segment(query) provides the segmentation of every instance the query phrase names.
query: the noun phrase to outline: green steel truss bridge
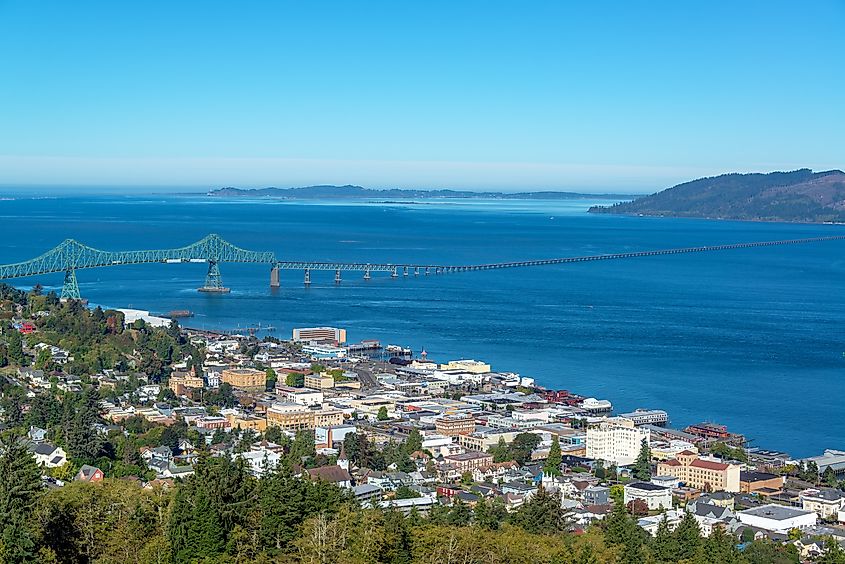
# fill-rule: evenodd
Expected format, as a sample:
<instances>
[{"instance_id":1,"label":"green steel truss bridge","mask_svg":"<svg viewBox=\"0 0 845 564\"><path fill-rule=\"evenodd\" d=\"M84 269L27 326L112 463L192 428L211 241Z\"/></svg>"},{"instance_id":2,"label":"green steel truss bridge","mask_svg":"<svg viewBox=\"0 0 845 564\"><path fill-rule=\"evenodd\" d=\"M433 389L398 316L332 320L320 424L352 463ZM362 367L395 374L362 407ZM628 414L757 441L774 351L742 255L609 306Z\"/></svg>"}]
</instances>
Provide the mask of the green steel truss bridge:
<instances>
[{"instance_id":1,"label":"green steel truss bridge","mask_svg":"<svg viewBox=\"0 0 845 564\"><path fill-rule=\"evenodd\" d=\"M208 267L205 283L198 291L217 293L229 292L223 285L219 267L220 263L265 263L270 269L270 287L280 287L280 270L303 270L305 285L311 284L311 271L334 271L336 284L341 281L341 271L364 272L364 279L369 280L372 272L388 272L392 278L424 275L536 266L704 252L845 240L845 235L809 238L655 250L470 265L409 264L296 261L279 261L274 253L246 250L231 244L214 233L190 245L181 248L132 251L105 251L88 246L70 238L40 256L18 263L0 265L0 280L35 276L53 273L64 273L64 282L61 295L63 299L81 299L76 276L76 270L134 264L159 263L206 263Z\"/></svg>"}]
</instances>

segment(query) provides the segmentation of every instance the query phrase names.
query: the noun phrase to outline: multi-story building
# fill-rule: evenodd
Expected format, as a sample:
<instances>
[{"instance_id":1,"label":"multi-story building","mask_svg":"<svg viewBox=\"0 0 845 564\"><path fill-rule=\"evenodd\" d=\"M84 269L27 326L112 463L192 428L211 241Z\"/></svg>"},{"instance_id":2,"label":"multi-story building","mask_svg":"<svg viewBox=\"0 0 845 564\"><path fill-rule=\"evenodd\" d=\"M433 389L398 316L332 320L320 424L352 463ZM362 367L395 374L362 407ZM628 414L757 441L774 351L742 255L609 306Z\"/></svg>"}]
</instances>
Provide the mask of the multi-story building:
<instances>
[{"instance_id":1,"label":"multi-story building","mask_svg":"<svg viewBox=\"0 0 845 564\"><path fill-rule=\"evenodd\" d=\"M299 388L276 384L276 393L286 401L300 404L306 406L310 406L321 405L324 400L324 396L323 392L315 389L307 388Z\"/></svg>"},{"instance_id":2,"label":"multi-story building","mask_svg":"<svg viewBox=\"0 0 845 564\"><path fill-rule=\"evenodd\" d=\"M665 461L659 462L657 466L657 476L674 476L686 485L703 490L716 491L740 492L740 466L701 458L697 454L690 451L684 451L678 454L676 458Z\"/></svg>"},{"instance_id":3,"label":"multi-story building","mask_svg":"<svg viewBox=\"0 0 845 564\"><path fill-rule=\"evenodd\" d=\"M588 458L610 462L619 466L631 465L636 459L642 447L643 439L648 443L650 439L650 432L646 429L637 428L632 420L616 417L602 419L600 422L589 425L587 429L587 435L586 454Z\"/></svg>"},{"instance_id":4,"label":"multi-story building","mask_svg":"<svg viewBox=\"0 0 845 564\"><path fill-rule=\"evenodd\" d=\"M632 412L619 414L619 417L627 418L633 421L637 426L649 424L661 426L668 423L668 416L667 411L655 409L637 409Z\"/></svg>"},{"instance_id":5,"label":"multi-story building","mask_svg":"<svg viewBox=\"0 0 845 564\"><path fill-rule=\"evenodd\" d=\"M672 508L672 498L671 489L648 482L634 482L624 485L624 502L626 505L632 501L637 500L643 501L647 506L648 510L651 511Z\"/></svg>"},{"instance_id":6,"label":"multi-story building","mask_svg":"<svg viewBox=\"0 0 845 564\"><path fill-rule=\"evenodd\" d=\"M814 488L805 490L800 493L800 500L804 510L816 512L823 519L837 519L839 512L845 509L845 494L840 490L833 488Z\"/></svg>"},{"instance_id":7,"label":"multi-story building","mask_svg":"<svg viewBox=\"0 0 845 564\"><path fill-rule=\"evenodd\" d=\"M290 402L280 402L274 404L267 409L266 414L268 425L281 427L282 429L292 431L340 425L343 421L343 414L341 410L323 408L319 409L312 409L298 403Z\"/></svg>"},{"instance_id":8,"label":"multi-story building","mask_svg":"<svg viewBox=\"0 0 845 564\"><path fill-rule=\"evenodd\" d=\"M475 420L470 414L457 414L455 415L446 415L437 419L435 425L436 432L441 435L452 437L471 434L475 429Z\"/></svg>"},{"instance_id":9,"label":"multi-story building","mask_svg":"<svg viewBox=\"0 0 845 564\"><path fill-rule=\"evenodd\" d=\"M461 360L456 360L450 361L446 364L440 364L440 370L458 370L475 374L483 374L491 372L491 368L490 364L479 361L468 359Z\"/></svg>"},{"instance_id":10,"label":"multi-story building","mask_svg":"<svg viewBox=\"0 0 845 564\"><path fill-rule=\"evenodd\" d=\"M202 389L204 386L204 380L196 375L194 371L175 371L171 373L168 383L169 388L177 395L183 395L192 389Z\"/></svg>"},{"instance_id":11,"label":"multi-story building","mask_svg":"<svg viewBox=\"0 0 845 564\"><path fill-rule=\"evenodd\" d=\"M475 432L468 435L460 435L457 437L459 445L468 450L472 450L486 452L489 448L498 445L500 438L507 444L511 443L521 431L517 430L493 429Z\"/></svg>"},{"instance_id":12,"label":"multi-story building","mask_svg":"<svg viewBox=\"0 0 845 564\"><path fill-rule=\"evenodd\" d=\"M330 389L334 387L334 378L326 374L309 374L304 376L304 387L313 389L320 390Z\"/></svg>"},{"instance_id":13,"label":"multi-story building","mask_svg":"<svg viewBox=\"0 0 845 564\"><path fill-rule=\"evenodd\" d=\"M232 387L248 391L253 391L257 392L264 391L266 386L266 372L249 368L230 368L222 371L221 378L221 382L230 384Z\"/></svg>"},{"instance_id":14,"label":"multi-story building","mask_svg":"<svg viewBox=\"0 0 845 564\"><path fill-rule=\"evenodd\" d=\"M324 341L328 341L340 344L346 342L346 330L332 327L313 327L309 328L293 328L292 340L296 342Z\"/></svg>"},{"instance_id":15,"label":"multi-story building","mask_svg":"<svg viewBox=\"0 0 845 564\"><path fill-rule=\"evenodd\" d=\"M259 432L264 432L267 427L267 420L266 418L245 414L231 410L225 416L229 422L230 428L243 430L250 429Z\"/></svg>"},{"instance_id":16,"label":"multi-story building","mask_svg":"<svg viewBox=\"0 0 845 564\"><path fill-rule=\"evenodd\" d=\"M454 465L457 471L460 473L471 471L477 468L481 468L489 465L493 463L493 458L490 454L478 452L466 452L464 453L446 456L444 458L445 463Z\"/></svg>"},{"instance_id":17,"label":"multi-story building","mask_svg":"<svg viewBox=\"0 0 845 564\"><path fill-rule=\"evenodd\" d=\"M737 513L740 522L745 525L779 533L786 533L794 529L803 531L816 525L818 516L815 512L774 504L769 504L748 509Z\"/></svg>"},{"instance_id":18,"label":"multi-story building","mask_svg":"<svg viewBox=\"0 0 845 564\"><path fill-rule=\"evenodd\" d=\"M785 480L785 476L776 474L752 471L740 471L740 491L743 493L751 493L762 490L769 492L776 492L782 490Z\"/></svg>"}]
</instances>

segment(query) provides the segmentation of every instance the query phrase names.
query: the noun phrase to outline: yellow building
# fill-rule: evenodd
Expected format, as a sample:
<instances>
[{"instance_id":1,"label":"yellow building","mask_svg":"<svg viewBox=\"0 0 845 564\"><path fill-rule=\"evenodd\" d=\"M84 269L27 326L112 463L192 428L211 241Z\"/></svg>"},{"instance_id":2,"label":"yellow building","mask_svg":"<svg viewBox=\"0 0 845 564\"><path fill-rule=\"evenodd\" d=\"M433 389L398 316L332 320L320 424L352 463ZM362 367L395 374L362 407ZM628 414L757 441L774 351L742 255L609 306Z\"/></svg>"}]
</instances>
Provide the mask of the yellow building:
<instances>
[{"instance_id":1,"label":"yellow building","mask_svg":"<svg viewBox=\"0 0 845 564\"><path fill-rule=\"evenodd\" d=\"M479 374L491 372L491 366L486 363L474 360L454 360L444 364L439 365L441 370L459 370L467 372Z\"/></svg>"},{"instance_id":2,"label":"yellow building","mask_svg":"<svg viewBox=\"0 0 845 564\"><path fill-rule=\"evenodd\" d=\"M267 421L268 425L280 427L284 430L294 431L341 424L343 420L343 413L339 410L322 408L318 410L311 409L303 405L291 402L275 403L267 409Z\"/></svg>"},{"instance_id":3,"label":"yellow building","mask_svg":"<svg viewBox=\"0 0 845 564\"><path fill-rule=\"evenodd\" d=\"M262 433L266 430L268 423L267 419L250 415L230 413L225 416L232 428L233 429L240 429L242 430L251 429Z\"/></svg>"},{"instance_id":4,"label":"yellow building","mask_svg":"<svg viewBox=\"0 0 845 564\"><path fill-rule=\"evenodd\" d=\"M168 383L169 388L177 395L185 395L189 389L200 389L204 387L204 380L196 375L193 371L188 372L174 371L170 376Z\"/></svg>"},{"instance_id":5,"label":"yellow building","mask_svg":"<svg viewBox=\"0 0 845 564\"><path fill-rule=\"evenodd\" d=\"M673 459L658 463L657 476L672 476L678 479L687 486L703 490L716 491L740 492L740 466L700 458L697 454L691 451L683 451Z\"/></svg>"},{"instance_id":6,"label":"yellow building","mask_svg":"<svg viewBox=\"0 0 845 564\"><path fill-rule=\"evenodd\" d=\"M325 373L320 374L312 374L304 376L304 385L305 387L319 390L330 389L334 387L335 383L333 377Z\"/></svg>"},{"instance_id":7,"label":"yellow building","mask_svg":"<svg viewBox=\"0 0 845 564\"><path fill-rule=\"evenodd\" d=\"M266 373L262 371L248 368L231 368L223 370L221 377L221 381L229 384L235 388L257 392L264 391L266 387Z\"/></svg>"}]
</instances>

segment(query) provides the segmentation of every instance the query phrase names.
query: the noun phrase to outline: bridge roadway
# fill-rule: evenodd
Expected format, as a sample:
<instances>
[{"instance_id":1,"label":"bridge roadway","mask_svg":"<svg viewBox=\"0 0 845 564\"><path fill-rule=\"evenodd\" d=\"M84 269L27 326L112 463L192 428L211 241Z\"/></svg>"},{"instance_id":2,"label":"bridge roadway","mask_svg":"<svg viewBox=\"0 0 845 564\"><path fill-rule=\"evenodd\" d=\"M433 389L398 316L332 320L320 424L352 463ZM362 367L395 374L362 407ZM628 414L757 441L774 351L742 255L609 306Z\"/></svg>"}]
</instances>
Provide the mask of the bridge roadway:
<instances>
[{"instance_id":1,"label":"bridge roadway","mask_svg":"<svg viewBox=\"0 0 845 564\"><path fill-rule=\"evenodd\" d=\"M0 280L62 272L66 273L61 297L78 300L80 296L75 270L90 268L149 263L208 263L208 269L205 284L200 290L210 292L224 292L229 290L223 287L218 264L223 262L262 263L271 267L270 287L280 287L279 270L303 270L305 275L305 284L311 284L310 271L335 271L335 281L340 283L342 271L362 271L366 280L372 272L389 272L391 277L476 271L656 256L796 244L802 244L845 239L845 235L772 241L754 242L630 252L470 265L450 265L399 263L370 263L291 261L278 261L273 252L259 252L242 249L227 242L217 235L212 234L190 245L181 248L138 251L103 251L69 239L47 252L31 260L0 266Z\"/></svg>"}]
</instances>

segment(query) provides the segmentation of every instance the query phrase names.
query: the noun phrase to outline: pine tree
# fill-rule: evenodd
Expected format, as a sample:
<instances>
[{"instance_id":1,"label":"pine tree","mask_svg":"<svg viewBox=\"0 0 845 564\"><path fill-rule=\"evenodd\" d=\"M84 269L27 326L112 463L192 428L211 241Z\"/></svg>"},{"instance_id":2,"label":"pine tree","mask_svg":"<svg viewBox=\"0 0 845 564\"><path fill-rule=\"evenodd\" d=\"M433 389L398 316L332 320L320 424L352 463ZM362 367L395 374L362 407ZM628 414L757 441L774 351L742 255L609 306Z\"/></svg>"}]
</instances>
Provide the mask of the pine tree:
<instances>
[{"instance_id":1,"label":"pine tree","mask_svg":"<svg viewBox=\"0 0 845 564\"><path fill-rule=\"evenodd\" d=\"M418 429L414 428L410 432L408 437L405 442L405 450L409 455L417 451L422 450L422 437Z\"/></svg>"},{"instance_id":2,"label":"pine tree","mask_svg":"<svg viewBox=\"0 0 845 564\"><path fill-rule=\"evenodd\" d=\"M732 564L740 562L740 555L736 545L736 538L725 531L723 527L717 526L712 531L709 537L703 540L703 561L709 564Z\"/></svg>"},{"instance_id":3,"label":"pine tree","mask_svg":"<svg viewBox=\"0 0 845 564\"><path fill-rule=\"evenodd\" d=\"M674 563L678 561L679 548L677 540L670 530L666 515L664 514L659 524L654 538L651 543L651 552L654 559L657 563L666 564Z\"/></svg>"},{"instance_id":4,"label":"pine tree","mask_svg":"<svg viewBox=\"0 0 845 564\"><path fill-rule=\"evenodd\" d=\"M674 535L678 543L678 551L679 560L693 559L698 556L702 547L702 541L700 527L691 512L685 512L684 516L674 532Z\"/></svg>"},{"instance_id":5,"label":"pine tree","mask_svg":"<svg viewBox=\"0 0 845 564\"><path fill-rule=\"evenodd\" d=\"M37 500L41 494L42 486L39 469L23 442L21 436L11 432L0 440L0 554L2 561L11 564L35 561L36 544L27 524Z\"/></svg>"},{"instance_id":6,"label":"pine tree","mask_svg":"<svg viewBox=\"0 0 845 564\"><path fill-rule=\"evenodd\" d=\"M554 435L552 442L551 448L545 464L543 468L544 475L555 477L561 475L562 455L558 437Z\"/></svg>"},{"instance_id":7,"label":"pine tree","mask_svg":"<svg viewBox=\"0 0 845 564\"><path fill-rule=\"evenodd\" d=\"M644 438L641 443L641 449L635 462L633 471L634 477L639 480L648 481L651 477L651 454L648 442L648 440Z\"/></svg>"},{"instance_id":8,"label":"pine tree","mask_svg":"<svg viewBox=\"0 0 845 564\"><path fill-rule=\"evenodd\" d=\"M11 363L18 366L23 366L25 361L25 356L23 352L21 336L19 332L13 328L6 331L7 353L8 358Z\"/></svg>"}]
</instances>

